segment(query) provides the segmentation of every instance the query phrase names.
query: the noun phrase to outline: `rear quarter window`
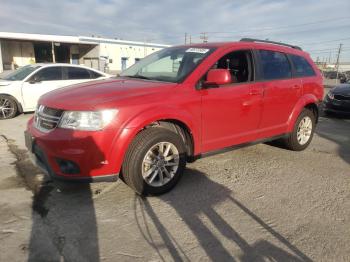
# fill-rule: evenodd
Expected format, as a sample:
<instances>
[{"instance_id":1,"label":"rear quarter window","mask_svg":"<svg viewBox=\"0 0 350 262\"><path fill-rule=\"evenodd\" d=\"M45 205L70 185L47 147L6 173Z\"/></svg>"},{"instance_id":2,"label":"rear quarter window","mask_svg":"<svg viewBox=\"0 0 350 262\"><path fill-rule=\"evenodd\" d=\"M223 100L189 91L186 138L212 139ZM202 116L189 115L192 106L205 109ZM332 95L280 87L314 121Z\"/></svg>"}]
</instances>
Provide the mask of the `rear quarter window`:
<instances>
[{"instance_id":1,"label":"rear quarter window","mask_svg":"<svg viewBox=\"0 0 350 262\"><path fill-rule=\"evenodd\" d=\"M291 78L292 74L291 66L287 57L286 54L279 52L267 50L258 50L260 61L261 73L264 80L271 80Z\"/></svg>"},{"instance_id":2,"label":"rear quarter window","mask_svg":"<svg viewBox=\"0 0 350 262\"><path fill-rule=\"evenodd\" d=\"M294 76L297 77L315 76L315 73L312 67L307 60L303 57L295 55L290 55L290 58L294 66Z\"/></svg>"},{"instance_id":3,"label":"rear quarter window","mask_svg":"<svg viewBox=\"0 0 350 262\"><path fill-rule=\"evenodd\" d=\"M67 67L67 75L69 80L87 79L90 79L91 77L89 71L83 68L75 67Z\"/></svg>"}]
</instances>

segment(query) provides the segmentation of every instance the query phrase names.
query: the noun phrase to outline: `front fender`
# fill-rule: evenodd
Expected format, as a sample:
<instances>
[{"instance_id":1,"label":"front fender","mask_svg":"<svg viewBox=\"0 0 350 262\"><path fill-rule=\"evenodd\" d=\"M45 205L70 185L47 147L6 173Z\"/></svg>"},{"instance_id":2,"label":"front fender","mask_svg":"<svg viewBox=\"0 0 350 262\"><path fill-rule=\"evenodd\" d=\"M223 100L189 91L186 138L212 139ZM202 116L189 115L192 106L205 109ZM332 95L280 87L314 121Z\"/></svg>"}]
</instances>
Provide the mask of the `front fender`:
<instances>
[{"instance_id":1,"label":"front fender","mask_svg":"<svg viewBox=\"0 0 350 262\"><path fill-rule=\"evenodd\" d=\"M306 94L300 98L294 107L292 112L288 120L288 125L287 132L292 132L296 121L301 112L307 105L312 104L316 104L316 106L319 102L319 100L315 95L311 94Z\"/></svg>"},{"instance_id":2,"label":"front fender","mask_svg":"<svg viewBox=\"0 0 350 262\"><path fill-rule=\"evenodd\" d=\"M120 171L124 158L125 154L130 144L139 132L140 130L154 122L162 120L173 120L178 121L186 125L191 134L193 138L194 148L194 154L198 154L200 151L200 118L198 118L198 122L195 123L194 116L184 110L180 110L177 108L167 107L163 107L159 108L155 107L156 108L151 108L140 113L128 121L126 125L122 128L118 132L113 140L110 155L112 157L114 156L116 160L116 169Z\"/></svg>"}]
</instances>

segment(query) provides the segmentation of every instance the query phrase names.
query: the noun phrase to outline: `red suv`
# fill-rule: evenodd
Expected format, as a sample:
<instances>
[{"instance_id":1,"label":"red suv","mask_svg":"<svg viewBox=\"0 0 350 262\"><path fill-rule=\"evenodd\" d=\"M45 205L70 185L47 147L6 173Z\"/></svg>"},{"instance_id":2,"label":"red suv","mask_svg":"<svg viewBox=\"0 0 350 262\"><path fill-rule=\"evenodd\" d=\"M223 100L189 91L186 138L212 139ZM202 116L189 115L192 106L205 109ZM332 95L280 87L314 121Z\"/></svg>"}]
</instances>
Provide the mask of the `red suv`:
<instances>
[{"instance_id":1,"label":"red suv","mask_svg":"<svg viewBox=\"0 0 350 262\"><path fill-rule=\"evenodd\" d=\"M139 194L159 194L169 191L179 180L184 171L186 163L207 155L250 143L282 139L288 149L299 151L306 148L311 141L318 118L318 104L323 97L322 76L308 55L298 47L286 44L252 39L243 39L239 42L198 44L166 48L147 57L123 72L119 78L102 80L81 84L59 89L42 96L34 116L29 122L25 134L27 146L35 157L37 164L53 177L76 180L84 179L89 181L115 179L119 177Z\"/></svg>"}]
</instances>

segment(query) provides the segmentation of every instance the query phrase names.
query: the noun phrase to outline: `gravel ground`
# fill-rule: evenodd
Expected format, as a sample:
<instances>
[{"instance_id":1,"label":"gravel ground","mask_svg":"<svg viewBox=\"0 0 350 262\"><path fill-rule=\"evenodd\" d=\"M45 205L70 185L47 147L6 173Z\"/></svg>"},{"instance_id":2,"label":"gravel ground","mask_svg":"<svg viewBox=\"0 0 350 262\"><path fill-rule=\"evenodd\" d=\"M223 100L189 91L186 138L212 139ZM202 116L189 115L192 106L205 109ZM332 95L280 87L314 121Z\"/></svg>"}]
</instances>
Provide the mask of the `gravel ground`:
<instances>
[{"instance_id":1,"label":"gravel ground","mask_svg":"<svg viewBox=\"0 0 350 262\"><path fill-rule=\"evenodd\" d=\"M350 119L321 116L314 139L308 149L302 152L293 152L271 145L261 144L202 159L189 165L181 181L173 191L160 197L140 198L121 182L92 184L71 184L46 181L27 159L22 132L31 114L0 122L0 134L6 136L0 140L0 261L214 261L350 261Z\"/></svg>"}]
</instances>

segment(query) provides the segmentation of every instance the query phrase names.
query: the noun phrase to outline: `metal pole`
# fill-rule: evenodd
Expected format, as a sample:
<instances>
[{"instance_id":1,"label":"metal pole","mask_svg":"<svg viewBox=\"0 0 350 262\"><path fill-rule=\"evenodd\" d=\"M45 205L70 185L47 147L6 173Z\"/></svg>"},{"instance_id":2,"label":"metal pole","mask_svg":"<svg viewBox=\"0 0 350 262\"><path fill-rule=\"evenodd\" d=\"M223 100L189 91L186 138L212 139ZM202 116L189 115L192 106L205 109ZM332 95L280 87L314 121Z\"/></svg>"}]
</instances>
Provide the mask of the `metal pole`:
<instances>
[{"instance_id":1,"label":"metal pole","mask_svg":"<svg viewBox=\"0 0 350 262\"><path fill-rule=\"evenodd\" d=\"M54 43L53 41L52 44L52 59L54 64L56 61L55 56Z\"/></svg>"},{"instance_id":2,"label":"metal pole","mask_svg":"<svg viewBox=\"0 0 350 262\"><path fill-rule=\"evenodd\" d=\"M185 46L187 43L187 33L185 33Z\"/></svg>"},{"instance_id":3,"label":"metal pole","mask_svg":"<svg viewBox=\"0 0 350 262\"><path fill-rule=\"evenodd\" d=\"M3 72L3 65L2 54L1 41L0 42L0 73Z\"/></svg>"},{"instance_id":4,"label":"metal pole","mask_svg":"<svg viewBox=\"0 0 350 262\"><path fill-rule=\"evenodd\" d=\"M339 66L340 53L341 53L342 44L340 44L339 47L337 56L336 65L336 85L338 82Z\"/></svg>"}]
</instances>

